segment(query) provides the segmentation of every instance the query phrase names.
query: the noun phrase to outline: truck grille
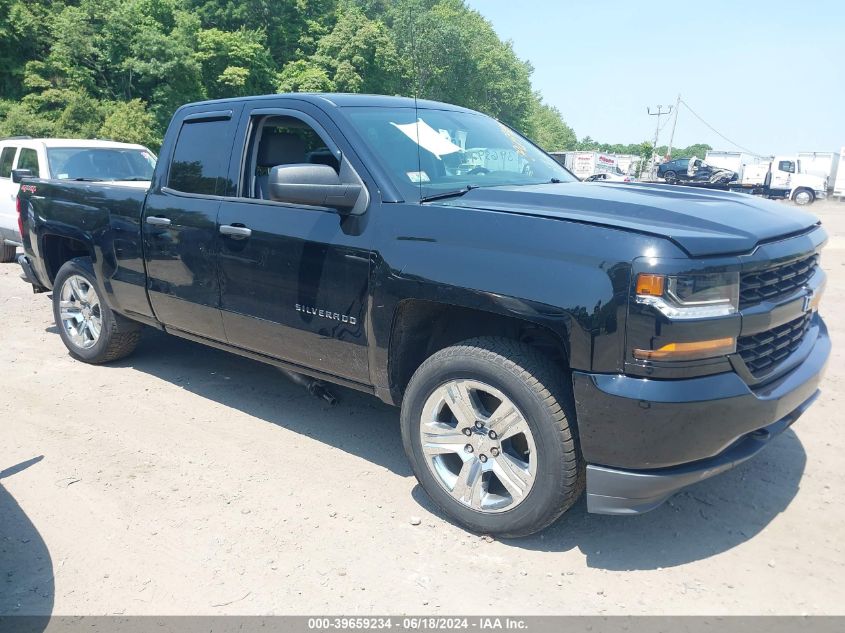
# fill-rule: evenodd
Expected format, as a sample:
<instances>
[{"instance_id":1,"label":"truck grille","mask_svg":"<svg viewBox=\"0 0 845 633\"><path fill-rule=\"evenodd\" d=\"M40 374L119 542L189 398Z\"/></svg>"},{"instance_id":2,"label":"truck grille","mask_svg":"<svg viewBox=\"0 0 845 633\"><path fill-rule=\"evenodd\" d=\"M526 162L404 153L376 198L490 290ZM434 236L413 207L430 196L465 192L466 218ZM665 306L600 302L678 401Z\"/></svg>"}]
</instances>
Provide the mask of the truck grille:
<instances>
[{"instance_id":1,"label":"truck grille","mask_svg":"<svg viewBox=\"0 0 845 633\"><path fill-rule=\"evenodd\" d=\"M756 378L767 373L791 354L798 349L810 326L813 313L807 313L796 319L767 331L752 335L739 338L737 342L737 351L742 358L752 375Z\"/></svg>"},{"instance_id":2,"label":"truck grille","mask_svg":"<svg viewBox=\"0 0 845 633\"><path fill-rule=\"evenodd\" d=\"M815 271L818 265L818 254L788 264L765 270L746 273L741 275L740 288L740 309L757 304L765 300L776 300L791 293L805 285Z\"/></svg>"}]
</instances>

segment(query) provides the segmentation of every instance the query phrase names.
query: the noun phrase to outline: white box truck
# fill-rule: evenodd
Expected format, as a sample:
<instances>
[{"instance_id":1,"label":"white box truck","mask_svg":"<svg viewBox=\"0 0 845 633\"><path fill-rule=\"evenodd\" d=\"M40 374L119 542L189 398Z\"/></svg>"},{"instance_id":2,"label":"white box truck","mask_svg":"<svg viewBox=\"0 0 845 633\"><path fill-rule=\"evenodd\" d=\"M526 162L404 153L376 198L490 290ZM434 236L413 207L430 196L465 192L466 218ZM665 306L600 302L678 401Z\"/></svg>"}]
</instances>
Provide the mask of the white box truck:
<instances>
[{"instance_id":1,"label":"white box truck","mask_svg":"<svg viewBox=\"0 0 845 633\"><path fill-rule=\"evenodd\" d=\"M570 171L577 177L582 180L597 174L612 174L618 176L623 176L627 173L620 168L619 161L616 155L593 151L572 151L570 152L552 152L551 156ZM628 161L629 166L631 161Z\"/></svg>"}]
</instances>

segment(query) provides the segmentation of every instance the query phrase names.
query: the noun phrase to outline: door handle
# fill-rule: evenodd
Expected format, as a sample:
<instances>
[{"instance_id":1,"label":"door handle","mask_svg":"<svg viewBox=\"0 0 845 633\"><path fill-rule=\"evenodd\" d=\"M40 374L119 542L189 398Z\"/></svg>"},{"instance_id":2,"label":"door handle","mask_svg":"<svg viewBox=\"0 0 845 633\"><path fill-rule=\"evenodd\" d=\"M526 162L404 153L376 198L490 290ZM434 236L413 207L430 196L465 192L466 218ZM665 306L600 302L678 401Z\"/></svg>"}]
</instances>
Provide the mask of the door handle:
<instances>
[{"instance_id":1,"label":"door handle","mask_svg":"<svg viewBox=\"0 0 845 633\"><path fill-rule=\"evenodd\" d=\"M223 235L231 237L234 239L244 239L250 237L252 232L251 229L244 226L230 225L221 225L219 228L219 232Z\"/></svg>"},{"instance_id":2,"label":"door handle","mask_svg":"<svg viewBox=\"0 0 845 633\"><path fill-rule=\"evenodd\" d=\"M155 216L147 216L146 219L146 223L150 225L159 226L169 226L171 223L171 219L167 218Z\"/></svg>"}]
</instances>

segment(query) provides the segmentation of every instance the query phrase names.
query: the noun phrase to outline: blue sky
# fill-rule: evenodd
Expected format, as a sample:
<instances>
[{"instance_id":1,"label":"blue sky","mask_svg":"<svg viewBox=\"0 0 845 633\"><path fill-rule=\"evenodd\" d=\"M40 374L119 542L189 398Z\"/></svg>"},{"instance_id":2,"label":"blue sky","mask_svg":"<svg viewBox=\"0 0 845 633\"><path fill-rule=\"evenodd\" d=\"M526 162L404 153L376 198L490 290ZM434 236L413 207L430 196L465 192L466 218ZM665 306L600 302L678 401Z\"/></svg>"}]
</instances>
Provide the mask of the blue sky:
<instances>
[{"instance_id":1,"label":"blue sky","mask_svg":"<svg viewBox=\"0 0 845 633\"><path fill-rule=\"evenodd\" d=\"M636 142L653 139L655 118L646 115L646 106L674 104L678 93L705 120L730 139L758 153L810 151L838 151L845 143L845 0L733 0L702 0L573 2L562 0L468 0L468 4L490 20L500 37L512 40L516 54L534 65L533 84L551 105L558 107L579 138L587 135L602 142ZM731 145L709 130L682 106L673 145L707 142L717 149L732 149ZM671 121L661 133L660 144L668 142Z\"/></svg>"}]
</instances>

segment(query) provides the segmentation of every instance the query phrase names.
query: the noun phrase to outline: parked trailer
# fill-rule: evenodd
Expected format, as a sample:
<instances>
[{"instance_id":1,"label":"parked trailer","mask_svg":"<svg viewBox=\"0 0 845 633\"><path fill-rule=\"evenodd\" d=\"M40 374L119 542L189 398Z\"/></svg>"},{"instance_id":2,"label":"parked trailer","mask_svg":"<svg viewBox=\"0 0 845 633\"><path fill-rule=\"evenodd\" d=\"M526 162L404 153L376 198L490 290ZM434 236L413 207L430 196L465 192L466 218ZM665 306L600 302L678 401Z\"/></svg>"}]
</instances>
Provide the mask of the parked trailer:
<instances>
[{"instance_id":1,"label":"parked trailer","mask_svg":"<svg viewBox=\"0 0 845 633\"><path fill-rule=\"evenodd\" d=\"M738 174L737 182L749 185L762 184L770 163L774 158L770 156L765 157L747 152L728 150L708 150L705 155L705 162L712 166L732 171Z\"/></svg>"},{"instance_id":2,"label":"parked trailer","mask_svg":"<svg viewBox=\"0 0 845 633\"><path fill-rule=\"evenodd\" d=\"M593 151L572 151L568 152L550 152L550 154L557 162L565 167L577 177L582 180L596 174L607 173L618 175L633 175L640 160L640 156L625 154L616 154Z\"/></svg>"},{"instance_id":3,"label":"parked trailer","mask_svg":"<svg viewBox=\"0 0 845 633\"><path fill-rule=\"evenodd\" d=\"M833 186L833 195L841 198L845 196L845 168L837 171ZM843 146L840 151L838 165L845 165L845 146Z\"/></svg>"}]
</instances>

